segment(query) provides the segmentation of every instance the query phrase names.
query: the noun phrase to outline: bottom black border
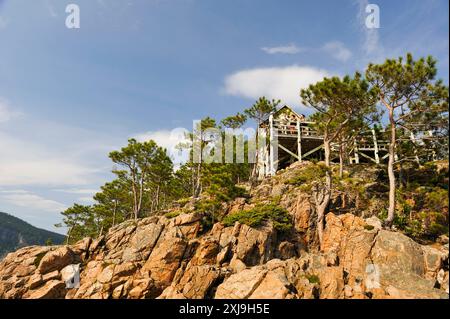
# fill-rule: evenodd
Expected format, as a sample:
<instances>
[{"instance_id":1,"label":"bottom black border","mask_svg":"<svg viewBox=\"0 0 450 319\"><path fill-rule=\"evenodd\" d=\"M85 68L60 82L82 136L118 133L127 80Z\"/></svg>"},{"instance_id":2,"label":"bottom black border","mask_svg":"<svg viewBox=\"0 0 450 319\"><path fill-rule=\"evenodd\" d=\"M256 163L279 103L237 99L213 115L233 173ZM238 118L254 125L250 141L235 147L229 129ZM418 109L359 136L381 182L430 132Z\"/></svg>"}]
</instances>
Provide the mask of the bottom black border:
<instances>
[{"instance_id":1,"label":"bottom black border","mask_svg":"<svg viewBox=\"0 0 450 319\"><path fill-rule=\"evenodd\" d=\"M125 319L144 318L180 318L288 318L306 318L312 316L322 317L329 313L333 318L337 315L350 315L350 317L384 316L388 313L398 312L403 316L417 314L424 310L430 315L435 314L439 311L448 311L449 299L442 300L0 300L0 312L18 315L23 311L40 313L46 317L53 317L64 318L73 316L79 318L89 318L93 316L104 319L106 313L117 315ZM213 310L209 316L206 307ZM189 312L185 314L186 306L190 308ZM192 309L196 309L197 313L191 313Z\"/></svg>"}]
</instances>

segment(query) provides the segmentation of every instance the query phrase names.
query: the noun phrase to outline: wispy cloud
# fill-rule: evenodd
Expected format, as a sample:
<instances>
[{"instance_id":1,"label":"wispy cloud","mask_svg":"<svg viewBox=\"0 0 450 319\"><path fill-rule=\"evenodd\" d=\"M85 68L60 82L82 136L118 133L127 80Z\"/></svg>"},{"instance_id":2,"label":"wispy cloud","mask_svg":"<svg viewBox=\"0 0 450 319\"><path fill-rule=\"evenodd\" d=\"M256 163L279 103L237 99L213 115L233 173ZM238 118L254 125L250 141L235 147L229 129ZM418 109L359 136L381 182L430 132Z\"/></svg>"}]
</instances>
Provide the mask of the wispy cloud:
<instances>
[{"instance_id":1,"label":"wispy cloud","mask_svg":"<svg viewBox=\"0 0 450 319\"><path fill-rule=\"evenodd\" d=\"M366 9L369 4L370 4L368 0L356 0L355 2L358 8L357 13L357 22L360 30L364 36L363 44L362 48L365 55L372 57L378 57L383 55L383 47L380 41L379 36L379 29L375 28L368 28L366 25L366 20L367 16Z\"/></svg>"},{"instance_id":2,"label":"wispy cloud","mask_svg":"<svg viewBox=\"0 0 450 319\"><path fill-rule=\"evenodd\" d=\"M58 14L54 6L50 0L45 0L45 4L47 9L50 16L54 18L58 17Z\"/></svg>"},{"instance_id":3,"label":"wispy cloud","mask_svg":"<svg viewBox=\"0 0 450 319\"><path fill-rule=\"evenodd\" d=\"M0 191L0 198L1 200L13 205L30 209L43 211L48 212L60 212L66 209L66 205L51 199L47 199L41 196L28 191L18 189L20 190L6 190Z\"/></svg>"},{"instance_id":4,"label":"wispy cloud","mask_svg":"<svg viewBox=\"0 0 450 319\"><path fill-rule=\"evenodd\" d=\"M317 48L313 48L299 47L292 43L286 46L266 47L260 49L270 55L279 54L291 54L291 55L304 52L311 54L321 53L325 53L329 55L333 58L342 62L345 62L351 58L353 54L345 45L345 44L339 41L331 41L326 43L321 47Z\"/></svg>"},{"instance_id":5,"label":"wispy cloud","mask_svg":"<svg viewBox=\"0 0 450 319\"><path fill-rule=\"evenodd\" d=\"M60 125L53 129L49 123L37 123L27 118L26 114L14 110L5 99L0 99L0 122L10 122L14 120L14 125L0 126L0 150L8 150L0 154L0 185L4 186L31 185L61 186L84 185L92 183L95 175L99 172L98 168L94 168L86 164L82 157L83 149L90 151L91 144L83 145L74 138L71 142L73 146L70 154L59 146L44 140L40 135L49 136L43 133L44 129L58 131L59 136L69 135L73 137L76 133ZM30 132L26 133L19 127L26 127ZM16 118L20 114L20 120Z\"/></svg>"},{"instance_id":6,"label":"wispy cloud","mask_svg":"<svg viewBox=\"0 0 450 319\"><path fill-rule=\"evenodd\" d=\"M87 196L83 197L79 197L77 200L80 202L87 204L91 204L95 202L93 198L94 197L90 197Z\"/></svg>"},{"instance_id":7,"label":"wispy cloud","mask_svg":"<svg viewBox=\"0 0 450 319\"><path fill-rule=\"evenodd\" d=\"M54 189L54 191L59 192L73 194L80 194L89 195L93 195L99 191L98 189L92 189L74 188L69 188L65 189Z\"/></svg>"},{"instance_id":8,"label":"wispy cloud","mask_svg":"<svg viewBox=\"0 0 450 319\"><path fill-rule=\"evenodd\" d=\"M175 167L177 167L188 159L188 152L185 150L180 150L177 146L181 143L185 143L189 140L186 139L187 128L176 128L172 130L167 130L151 131L137 134L133 136L137 140L141 142L146 141L152 140L156 142L160 147L166 148L170 156L174 162Z\"/></svg>"},{"instance_id":9,"label":"wispy cloud","mask_svg":"<svg viewBox=\"0 0 450 319\"><path fill-rule=\"evenodd\" d=\"M342 42L336 41L326 43L323 47L323 50L327 52L334 58L340 61L345 62L351 58L352 57L352 53Z\"/></svg>"},{"instance_id":10,"label":"wispy cloud","mask_svg":"<svg viewBox=\"0 0 450 319\"><path fill-rule=\"evenodd\" d=\"M261 96L265 96L269 98L280 99L284 102L292 106L301 106L299 94L301 88L305 88L311 84L321 80L326 76L330 76L329 72L325 70L307 66L291 65L293 66L282 67L260 68L249 69L238 71L226 77L224 88L224 92L229 95L238 96L251 99L256 99Z\"/></svg>"},{"instance_id":11,"label":"wispy cloud","mask_svg":"<svg viewBox=\"0 0 450 319\"><path fill-rule=\"evenodd\" d=\"M9 121L15 117L18 116L19 116L23 113L13 110L11 107L8 101L7 100L0 97L0 123L8 122Z\"/></svg>"},{"instance_id":12,"label":"wispy cloud","mask_svg":"<svg viewBox=\"0 0 450 319\"><path fill-rule=\"evenodd\" d=\"M260 49L269 54L296 54L303 51L304 49L301 48L292 43L284 46L267 47L263 47Z\"/></svg>"}]
</instances>

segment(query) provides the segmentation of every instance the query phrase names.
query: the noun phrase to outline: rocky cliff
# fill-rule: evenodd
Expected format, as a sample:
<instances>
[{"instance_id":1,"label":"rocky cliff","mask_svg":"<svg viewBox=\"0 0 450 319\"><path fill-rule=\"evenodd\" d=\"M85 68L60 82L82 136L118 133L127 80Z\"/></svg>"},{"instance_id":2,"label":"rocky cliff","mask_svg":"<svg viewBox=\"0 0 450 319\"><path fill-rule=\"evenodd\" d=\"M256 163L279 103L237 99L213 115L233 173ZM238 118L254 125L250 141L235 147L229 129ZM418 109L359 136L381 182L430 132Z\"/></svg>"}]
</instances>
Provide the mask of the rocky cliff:
<instances>
[{"instance_id":1,"label":"rocky cliff","mask_svg":"<svg viewBox=\"0 0 450 319\"><path fill-rule=\"evenodd\" d=\"M108 234L96 239L87 238L71 246L26 247L8 255L0 264L0 298L161 298L358 298L448 298L448 243L428 245L421 245L399 232L382 229L380 220L373 216L368 218L335 210L327 215L323 243L319 248L314 235L314 210L309 197L301 188L285 183L299 168L293 168L265 181L253 191L251 199L238 199L224 208L224 213L229 214L255 205L257 201L275 197L290 215L293 226L289 232L280 232L270 220L254 228L238 222L229 227L217 222L207 230L203 224L203 214L186 209L176 217L158 216L125 222L109 230ZM78 267L80 271L80 287L67 289L66 285Z\"/></svg>"}]
</instances>

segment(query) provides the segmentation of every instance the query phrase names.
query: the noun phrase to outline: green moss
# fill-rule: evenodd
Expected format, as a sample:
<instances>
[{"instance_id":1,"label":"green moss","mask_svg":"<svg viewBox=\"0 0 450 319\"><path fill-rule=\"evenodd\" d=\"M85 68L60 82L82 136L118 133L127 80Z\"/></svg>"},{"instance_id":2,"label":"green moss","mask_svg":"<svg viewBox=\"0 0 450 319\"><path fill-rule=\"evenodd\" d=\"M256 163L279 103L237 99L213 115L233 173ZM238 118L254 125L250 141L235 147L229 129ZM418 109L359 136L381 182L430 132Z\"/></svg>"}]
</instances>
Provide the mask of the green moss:
<instances>
[{"instance_id":1,"label":"green moss","mask_svg":"<svg viewBox=\"0 0 450 319\"><path fill-rule=\"evenodd\" d=\"M316 275L306 275L307 280L308 278L309 283L314 284L319 284L320 282L320 280L318 276Z\"/></svg>"},{"instance_id":2,"label":"green moss","mask_svg":"<svg viewBox=\"0 0 450 319\"><path fill-rule=\"evenodd\" d=\"M37 268L38 267L42 259L46 254L48 252L43 252L39 253L36 257L34 261L34 264Z\"/></svg>"},{"instance_id":3,"label":"green moss","mask_svg":"<svg viewBox=\"0 0 450 319\"><path fill-rule=\"evenodd\" d=\"M181 211L171 211L173 212L169 212L164 215L165 217L170 219L178 216L181 214Z\"/></svg>"},{"instance_id":4,"label":"green moss","mask_svg":"<svg viewBox=\"0 0 450 319\"><path fill-rule=\"evenodd\" d=\"M364 229L367 230L371 231L372 230L374 229L374 226L366 224L365 226L364 224Z\"/></svg>"},{"instance_id":5,"label":"green moss","mask_svg":"<svg viewBox=\"0 0 450 319\"><path fill-rule=\"evenodd\" d=\"M287 231L291 229L292 225L289 214L283 208L273 203L268 204L257 204L257 206L252 209L242 211L226 216L221 222L226 226L231 226L238 222L245 224L251 227L255 227L259 226L263 224L263 222L272 221L274 228L280 231Z\"/></svg>"},{"instance_id":6,"label":"green moss","mask_svg":"<svg viewBox=\"0 0 450 319\"><path fill-rule=\"evenodd\" d=\"M182 198L176 201L176 203L180 205L180 206L184 206L191 201L191 198L187 197L188 198Z\"/></svg>"},{"instance_id":7,"label":"green moss","mask_svg":"<svg viewBox=\"0 0 450 319\"><path fill-rule=\"evenodd\" d=\"M322 163L318 163L320 164L312 164L307 166L299 171L296 176L295 176L287 181L286 183L291 185L300 186L312 182L325 176L327 170L326 166Z\"/></svg>"}]
</instances>

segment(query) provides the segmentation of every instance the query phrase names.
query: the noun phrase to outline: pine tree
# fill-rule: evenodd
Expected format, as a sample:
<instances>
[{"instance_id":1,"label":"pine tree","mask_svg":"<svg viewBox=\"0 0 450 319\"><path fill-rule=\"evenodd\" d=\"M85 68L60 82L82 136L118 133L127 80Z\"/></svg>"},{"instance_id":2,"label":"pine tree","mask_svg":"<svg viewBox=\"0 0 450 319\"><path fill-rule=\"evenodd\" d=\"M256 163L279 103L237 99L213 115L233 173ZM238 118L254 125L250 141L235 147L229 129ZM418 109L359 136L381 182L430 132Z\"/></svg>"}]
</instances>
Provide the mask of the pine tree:
<instances>
[{"instance_id":1,"label":"pine tree","mask_svg":"<svg viewBox=\"0 0 450 319\"><path fill-rule=\"evenodd\" d=\"M317 210L317 227L320 244L322 241L325 212L330 202L332 189L331 156L331 143L335 142L341 133L356 123L363 115L371 113L375 111L375 92L369 88L368 84L358 72L353 77L347 76L342 79L337 77L327 78L313 85L310 85L308 89L301 90L300 95L304 104L314 108L317 112L311 117L315 122L315 127L323 136L323 141L325 153L325 165L327 169L325 178L326 182L320 193L315 195Z\"/></svg>"},{"instance_id":2,"label":"pine tree","mask_svg":"<svg viewBox=\"0 0 450 319\"><path fill-rule=\"evenodd\" d=\"M369 64L365 74L367 78L376 90L378 98L381 104L387 109L389 117L389 133L390 137L389 150L388 172L389 180L389 202L388 215L386 221L386 226L392 226L395 217L396 193L396 179L394 171L395 158L398 145L397 132L398 126L407 125L405 121L423 113L428 112L437 105L448 108L448 90L443 86L441 81L435 81L435 77L437 72L436 65L436 60L430 56L425 59L414 60L411 54L407 54L406 61L401 56L397 59L387 59L383 64Z\"/></svg>"}]
</instances>

